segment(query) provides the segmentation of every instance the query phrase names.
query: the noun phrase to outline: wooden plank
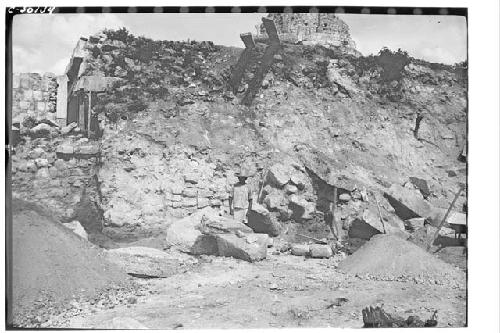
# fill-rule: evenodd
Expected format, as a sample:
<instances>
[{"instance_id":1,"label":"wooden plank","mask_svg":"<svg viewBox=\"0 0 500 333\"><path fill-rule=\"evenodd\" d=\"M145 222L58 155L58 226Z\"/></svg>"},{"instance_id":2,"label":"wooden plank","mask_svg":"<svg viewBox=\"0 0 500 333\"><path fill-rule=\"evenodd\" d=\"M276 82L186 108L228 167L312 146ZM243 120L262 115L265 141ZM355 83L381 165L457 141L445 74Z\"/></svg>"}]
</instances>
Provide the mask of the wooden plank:
<instances>
[{"instance_id":1,"label":"wooden plank","mask_svg":"<svg viewBox=\"0 0 500 333\"><path fill-rule=\"evenodd\" d=\"M240 85L246 69L250 66L255 62L255 50L246 48L242 53L239 58L237 63L233 69L231 76L229 80L229 86L234 94L236 94Z\"/></svg>"},{"instance_id":2,"label":"wooden plank","mask_svg":"<svg viewBox=\"0 0 500 333\"><path fill-rule=\"evenodd\" d=\"M278 34L277 29L273 20L268 18L263 17L262 20L264 27L266 30L267 36L268 34L270 44L279 44L280 42Z\"/></svg>"},{"instance_id":3,"label":"wooden plank","mask_svg":"<svg viewBox=\"0 0 500 333\"><path fill-rule=\"evenodd\" d=\"M242 105L250 106L252 102L259 90L262 84L263 79L271 67L274 60L274 56L280 48L280 43L276 27L273 20L266 18L262 18L263 24L269 37L270 44L266 49L263 56L261 60L261 66L257 70L252 80L249 84L247 91L241 102Z\"/></svg>"},{"instance_id":4,"label":"wooden plank","mask_svg":"<svg viewBox=\"0 0 500 333\"><path fill-rule=\"evenodd\" d=\"M463 190L464 190L465 186L461 183L460 187L455 196L446 213L438 227L438 228L432 238L427 247L427 250L429 250L436 239L437 238L442 227L446 221L448 216L450 213L455 203Z\"/></svg>"},{"instance_id":5,"label":"wooden plank","mask_svg":"<svg viewBox=\"0 0 500 333\"><path fill-rule=\"evenodd\" d=\"M255 61L255 44L251 33L244 33L239 35L241 39L245 45L245 49L241 54L236 65L234 67L229 80L229 86L234 94L238 93L237 92L246 69L252 65Z\"/></svg>"},{"instance_id":6,"label":"wooden plank","mask_svg":"<svg viewBox=\"0 0 500 333\"><path fill-rule=\"evenodd\" d=\"M252 34L248 32L249 33L244 33L240 34L240 37L244 44L246 49L251 49L255 47L255 43L253 39L253 35Z\"/></svg>"},{"instance_id":7,"label":"wooden plank","mask_svg":"<svg viewBox=\"0 0 500 333\"><path fill-rule=\"evenodd\" d=\"M274 58L275 53L279 50L280 46L279 44L270 44L266 49L261 61L261 66L257 70L252 80L249 84L247 91L241 102L242 105L250 106L253 100L257 94L262 84L262 81L272 65Z\"/></svg>"}]
</instances>

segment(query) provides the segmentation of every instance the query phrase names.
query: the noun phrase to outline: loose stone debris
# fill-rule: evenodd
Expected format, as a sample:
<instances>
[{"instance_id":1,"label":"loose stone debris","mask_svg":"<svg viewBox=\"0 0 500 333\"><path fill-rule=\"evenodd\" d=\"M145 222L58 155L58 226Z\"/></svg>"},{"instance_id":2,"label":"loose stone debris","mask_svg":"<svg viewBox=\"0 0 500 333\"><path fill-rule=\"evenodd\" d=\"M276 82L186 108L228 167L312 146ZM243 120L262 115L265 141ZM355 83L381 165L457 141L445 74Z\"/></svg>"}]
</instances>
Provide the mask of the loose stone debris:
<instances>
[{"instance_id":1,"label":"loose stone debris","mask_svg":"<svg viewBox=\"0 0 500 333\"><path fill-rule=\"evenodd\" d=\"M380 307L374 307L370 306L362 310L364 326L364 328L386 328L409 327L435 327L438 323L436 319L437 310L432 316L432 317L424 322L417 316L409 316L406 320L399 316L395 316L387 313Z\"/></svg>"}]
</instances>

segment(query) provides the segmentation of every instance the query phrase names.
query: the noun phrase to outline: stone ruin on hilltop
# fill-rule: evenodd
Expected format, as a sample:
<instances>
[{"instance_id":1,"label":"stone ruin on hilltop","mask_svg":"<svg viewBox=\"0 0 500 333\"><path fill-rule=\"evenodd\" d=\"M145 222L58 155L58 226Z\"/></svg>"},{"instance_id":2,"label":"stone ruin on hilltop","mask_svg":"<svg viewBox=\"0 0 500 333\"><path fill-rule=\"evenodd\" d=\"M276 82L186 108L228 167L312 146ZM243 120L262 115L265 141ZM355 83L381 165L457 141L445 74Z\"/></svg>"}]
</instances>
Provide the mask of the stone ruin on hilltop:
<instances>
[{"instance_id":1,"label":"stone ruin on hilltop","mask_svg":"<svg viewBox=\"0 0 500 333\"><path fill-rule=\"evenodd\" d=\"M287 13L283 14L279 13L270 13L267 17L275 22L279 37L281 41L293 43L301 43L305 45L340 46L348 48L356 49L356 44L352 39L349 30L349 26L337 16L333 14L323 13ZM258 37L266 37L266 31L262 24L257 27L258 33Z\"/></svg>"}]
</instances>

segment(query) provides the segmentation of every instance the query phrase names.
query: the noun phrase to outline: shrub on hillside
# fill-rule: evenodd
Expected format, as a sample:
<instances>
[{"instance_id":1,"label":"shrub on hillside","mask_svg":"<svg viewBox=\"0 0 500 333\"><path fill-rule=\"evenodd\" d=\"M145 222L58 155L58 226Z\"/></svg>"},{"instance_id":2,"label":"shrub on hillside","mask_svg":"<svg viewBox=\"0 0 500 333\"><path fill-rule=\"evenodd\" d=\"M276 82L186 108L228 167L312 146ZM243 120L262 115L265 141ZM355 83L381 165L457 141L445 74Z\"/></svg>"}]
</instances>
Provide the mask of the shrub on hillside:
<instances>
[{"instance_id":1,"label":"shrub on hillside","mask_svg":"<svg viewBox=\"0 0 500 333\"><path fill-rule=\"evenodd\" d=\"M108 39L121 41L125 43L127 43L132 40L133 40L134 36L130 34L128 30L124 27L121 28L117 30L107 30L109 29L104 30L104 34L106 35Z\"/></svg>"},{"instance_id":2,"label":"shrub on hillside","mask_svg":"<svg viewBox=\"0 0 500 333\"><path fill-rule=\"evenodd\" d=\"M31 116L29 116L25 118L22 123L22 126L27 129L30 129L34 127L38 124L37 120L33 117Z\"/></svg>"},{"instance_id":3,"label":"shrub on hillside","mask_svg":"<svg viewBox=\"0 0 500 333\"><path fill-rule=\"evenodd\" d=\"M380 80L384 83L389 83L393 81L397 81L401 80L402 76L405 66L411 62L411 59L406 51L399 49L395 53L386 47L384 47L379 53L376 58L376 62L382 69Z\"/></svg>"}]
</instances>

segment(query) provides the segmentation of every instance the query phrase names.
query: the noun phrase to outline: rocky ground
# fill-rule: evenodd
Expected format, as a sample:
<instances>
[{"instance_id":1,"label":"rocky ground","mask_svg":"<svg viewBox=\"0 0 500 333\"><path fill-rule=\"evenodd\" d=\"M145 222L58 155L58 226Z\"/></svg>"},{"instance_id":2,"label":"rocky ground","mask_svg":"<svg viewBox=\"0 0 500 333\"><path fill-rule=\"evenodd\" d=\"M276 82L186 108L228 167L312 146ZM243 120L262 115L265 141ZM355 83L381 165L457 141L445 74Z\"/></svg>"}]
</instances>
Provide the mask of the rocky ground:
<instances>
[{"instance_id":1,"label":"rocky ground","mask_svg":"<svg viewBox=\"0 0 500 333\"><path fill-rule=\"evenodd\" d=\"M268 259L254 264L229 258L201 257L199 266L196 270L163 279L142 282L154 293L137 298L137 304L121 305L91 314L76 315L58 327L99 328L138 328L165 329L182 328L186 329L227 328L336 327L363 327L361 309L368 305L383 304L386 311L406 317L416 314L423 319L429 319L434 311L438 311L438 327L463 327L466 323L465 286L439 285L426 283L387 281L379 281L348 275L337 271L337 264L342 257L337 256L330 259L306 259L302 257L287 255L270 255Z\"/></svg>"},{"instance_id":2,"label":"rocky ground","mask_svg":"<svg viewBox=\"0 0 500 333\"><path fill-rule=\"evenodd\" d=\"M17 327L73 328L150 328L154 329L177 328L334 327L361 327L363 323L361 309L371 305L383 305L387 312L407 318L410 314L427 320L437 310L439 327L460 327L466 324L466 294L465 269L445 263L430 253L397 236L378 235L349 257L343 249L335 248L333 256L329 245L314 245L310 242L287 242L285 233L269 242L258 243L257 248L242 245L237 239L249 239L253 234L247 227L214 215L206 209L198 217L204 224L206 229L198 235L186 231L198 223L187 220L179 224L184 232L174 246L166 250L161 250L166 243L163 237L144 239L140 242L117 244L121 248L109 250L100 249L53 221L48 212L22 201L15 201L14 241L19 249L15 251L14 322ZM220 237L227 240L228 235L233 235L232 243L237 252L191 255L181 252L181 244L192 244L200 254L210 248L206 243L196 245L201 237ZM315 247L328 248L329 252L313 259ZM461 267L465 266L465 255L460 251ZM220 257L216 255L230 255L237 258ZM42 241L35 251L31 248ZM259 257L262 248L265 254ZM242 256L242 251L250 256ZM21 246L30 243L31 247Z\"/></svg>"}]
</instances>

